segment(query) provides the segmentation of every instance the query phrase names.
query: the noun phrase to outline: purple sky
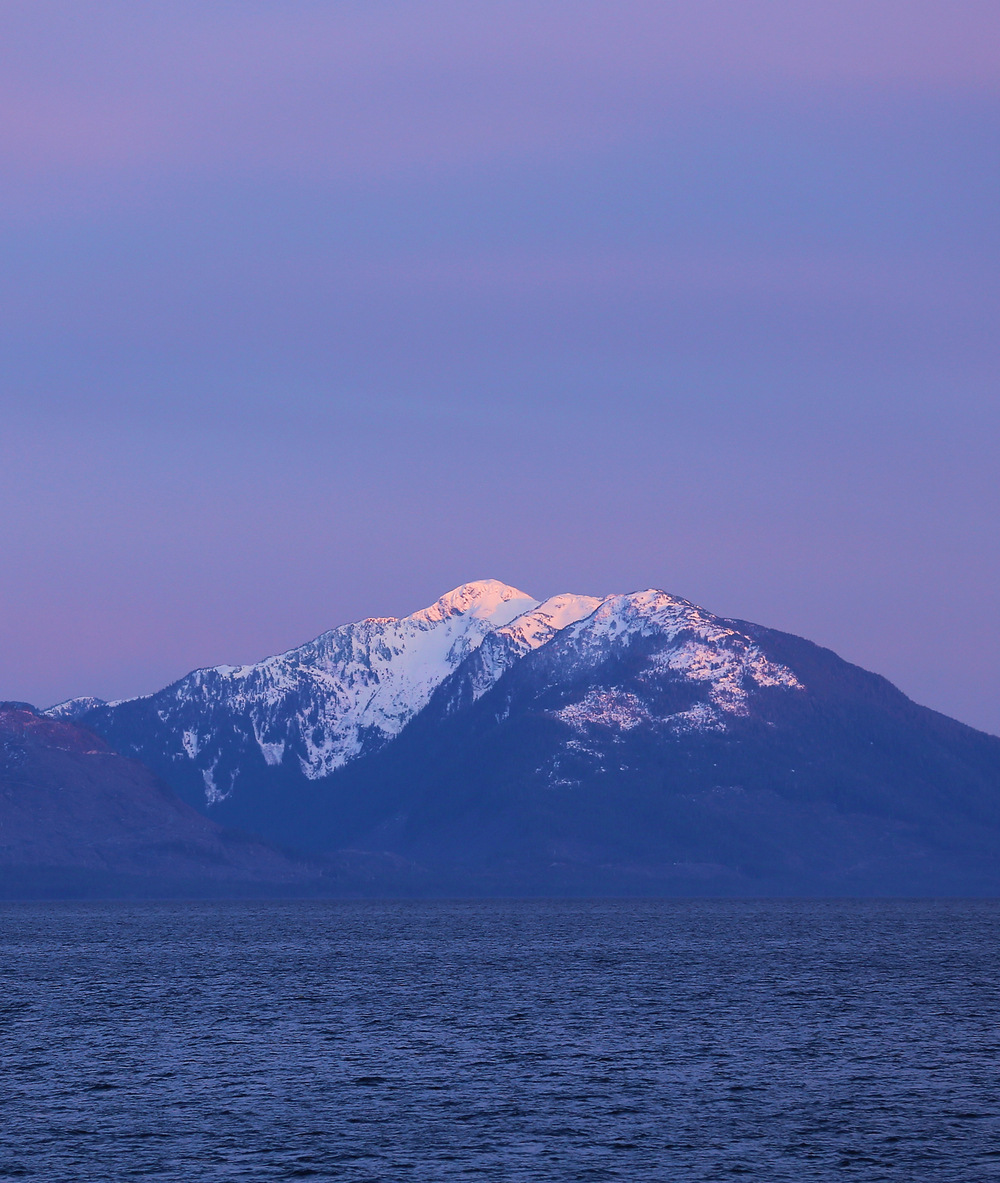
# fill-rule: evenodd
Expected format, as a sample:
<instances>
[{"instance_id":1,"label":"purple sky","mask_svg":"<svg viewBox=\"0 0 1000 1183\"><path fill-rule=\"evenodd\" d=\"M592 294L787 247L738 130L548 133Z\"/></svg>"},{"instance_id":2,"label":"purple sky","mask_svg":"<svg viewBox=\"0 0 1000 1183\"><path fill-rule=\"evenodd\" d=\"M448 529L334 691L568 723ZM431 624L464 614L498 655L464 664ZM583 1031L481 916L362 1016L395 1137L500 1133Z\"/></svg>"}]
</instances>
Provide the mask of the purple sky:
<instances>
[{"instance_id":1,"label":"purple sky","mask_svg":"<svg viewBox=\"0 0 1000 1183\"><path fill-rule=\"evenodd\" d=\"M1000 733L1000 332L1000 9L995 0L741 0L573 2L252 0L0 1L0 696L47 704L74 694L117 696L153 690L198 665L255 660L361 615L405 614L466 579L497 576L535 595L664 587L717 611L800 633L890 677L915 699Z\"/></svg>"}]
</instances>

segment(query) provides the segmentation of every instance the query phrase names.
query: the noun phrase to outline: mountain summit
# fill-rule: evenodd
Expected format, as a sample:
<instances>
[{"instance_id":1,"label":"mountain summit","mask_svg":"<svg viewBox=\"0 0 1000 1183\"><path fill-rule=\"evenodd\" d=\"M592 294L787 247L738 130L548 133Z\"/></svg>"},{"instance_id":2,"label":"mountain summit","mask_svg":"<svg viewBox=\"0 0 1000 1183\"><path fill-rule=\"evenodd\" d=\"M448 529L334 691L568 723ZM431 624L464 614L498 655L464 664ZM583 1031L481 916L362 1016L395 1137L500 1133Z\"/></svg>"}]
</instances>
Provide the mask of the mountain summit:
<instances>
[{"instance_id":1,"label":"mountain summit","mask_svg":"<svg viewBox=\"0 0 1000 1183\"><path fill-rule=\"evenodd\" d=\"M52 717L77 718L125 754L142 759L184 798L216 819L319 854L336 850L407 860L448 892L842 893L1000 892L1000 741L913 703L888 682L803 639L713 613L658 588L600 598L569 593L540 601L492 579L458 587L430 606L402 619L371 619L333 629L308 644L253 665L198 670L154 695L115 703L79 700L51 709Z\"/></svg>"},{"instance_id":2,"label":"mountain summit","mask_svg":"<svg viewBox=\"0 0 1000 1183\"><path fill-rule=\"evenodd\" d=\"M405 618L371 618L329 630L305 645L251 665L201 668L154 695L108 703L91 698L70 700L47 711L52 718L83 720L114 736L121 749L158 767L196 769L203 788L199 799L191 796L189 775L182 775L188 799L205 807L227 800L259 767L287 765L311 781L326 777L350 761L380 748L426 706L434 690L491 634L503 629L513 651L525 653L600 603L588 597L556 597L545 604L493 578L464 584Z\"/></svg>"}]
</instances>

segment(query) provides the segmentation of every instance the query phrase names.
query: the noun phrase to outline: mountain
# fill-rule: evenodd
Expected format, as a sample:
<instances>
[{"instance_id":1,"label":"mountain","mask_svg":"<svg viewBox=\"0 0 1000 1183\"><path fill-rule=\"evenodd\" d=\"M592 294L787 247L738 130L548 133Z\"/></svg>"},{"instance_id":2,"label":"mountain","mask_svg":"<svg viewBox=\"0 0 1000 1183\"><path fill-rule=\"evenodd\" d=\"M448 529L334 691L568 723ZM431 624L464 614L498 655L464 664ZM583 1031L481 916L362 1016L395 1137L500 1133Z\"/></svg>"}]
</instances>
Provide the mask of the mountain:
<instances>
[{"instance_id":1,"label":"mountain","mask_svg":"<svg viewBox=\"0 0 1000 1183\"><path fill-rule=\"evenodd\" d=\"M320 878L321 868L224 829L181 801L167 785L136 761L119 756L99 736L71 722L43 717L30 704L0 701L0 893L61 895L215 893L227 889L266 888L269 894L298 890Z\"/></svg>"},{"instance_id":2,"label":"mountain","mask_svg":"<svg viewBox=\"0 0 1000 1183\"><path fill-rule=\"evenodd\" d=\"M890 683L803 639L741 621L723 620L659 591L609 597L593 615L567 628L508 668L489 690L471 702L461 689L460 668L398 740L363 764L342 768L320 799L315 793L301 805L319 845L350 841L452 871L454 879L480 891L688 894L996 894L1000 888L1000 741L912 702Z\"/></svg>"},{"instance_id":3,"label":"mountain","mask_svg":"<svg viewBox=\"0 0 1000 1183\"><path fill-rule=\"evenodd\" d=\"M807 641L745 622L724 619L658 589L603 598L556 596L542 604L505 585L487 581L462 587L411 618L346 625L301 648L256 666L200 671L149 698L79 708L87 725L151 767L214 817L317 852L352 850L421 867L441 889L457 893L908 894L1000 892L1000 741L913 703L890 683Z\"/></svg>"},{"instance_id":4,"label":"mountain","mask_svg":"<svg viewBox=\"0 0 1000 1183\"><path fill-rule=\"evenodd\" d=\"M118 750L136 756L165 776L188 802L245 822L243 803L271 768L279 771L280 779L320 780L344 765L383 747L426 705L435 689L489 638L494 642L479 676L483 686L518 656L546 642L557 630L593 611L600 601L586 596L559 596L542 603L495 579L466 584L441 597L436 603L405 618L372 618L330 630L307 644L252 665L199 669L154 695L111 703L92 698L73 699L48 710L50 718L80 720L106 737Z\"/></svg>"}]
</instances>

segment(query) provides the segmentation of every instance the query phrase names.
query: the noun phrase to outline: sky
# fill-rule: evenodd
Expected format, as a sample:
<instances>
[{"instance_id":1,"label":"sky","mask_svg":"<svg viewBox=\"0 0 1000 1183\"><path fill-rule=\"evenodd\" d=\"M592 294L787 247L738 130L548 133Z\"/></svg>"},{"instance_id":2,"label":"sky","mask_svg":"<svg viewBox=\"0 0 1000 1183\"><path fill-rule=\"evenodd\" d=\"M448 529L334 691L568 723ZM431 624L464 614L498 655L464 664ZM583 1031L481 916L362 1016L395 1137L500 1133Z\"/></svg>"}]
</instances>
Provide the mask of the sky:
<instances>
[{"instance_id":1,"label":"sky","mask_svg":"<svg viewBox=\"0 0 1000 1183\"><path fill-rule=\"evenodd\" d=\"M892 680L915 700L1000 734L1000 300L1000 8L994 0L455 0L9 0L0 0L0 697L47 705L73 695L117 697L153 691L198 666L253 661L364 615L405 615L466 580L495 576L540 598L566 590L598 595L660 586L710 609L803 635Z\"/></svg>"}]
</instances>

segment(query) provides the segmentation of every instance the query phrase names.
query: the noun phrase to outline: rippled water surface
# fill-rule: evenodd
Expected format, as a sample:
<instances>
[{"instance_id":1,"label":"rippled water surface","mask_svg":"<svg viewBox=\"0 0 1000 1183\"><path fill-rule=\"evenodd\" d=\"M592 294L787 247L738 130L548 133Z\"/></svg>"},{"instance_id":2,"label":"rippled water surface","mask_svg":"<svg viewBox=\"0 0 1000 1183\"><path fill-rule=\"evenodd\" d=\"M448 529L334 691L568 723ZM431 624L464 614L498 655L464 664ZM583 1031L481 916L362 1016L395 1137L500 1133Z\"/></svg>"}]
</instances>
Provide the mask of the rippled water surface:
<instances>
[{"instance_id":1,"label":"rippled water surface","mask_svg":"<svg viewBox=\"0 0 1000 1183\"><path fill-rule=\"evenodd\" d=\"M351 1180L722 1180L1000 1180L1000 1002L997 971L1000 905L991 901L573 901L375 902L0 904L3 946L0 1177L57 1180L271 1180L312 1177Z\"/></svg>"}]
</instances>

